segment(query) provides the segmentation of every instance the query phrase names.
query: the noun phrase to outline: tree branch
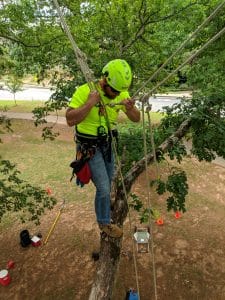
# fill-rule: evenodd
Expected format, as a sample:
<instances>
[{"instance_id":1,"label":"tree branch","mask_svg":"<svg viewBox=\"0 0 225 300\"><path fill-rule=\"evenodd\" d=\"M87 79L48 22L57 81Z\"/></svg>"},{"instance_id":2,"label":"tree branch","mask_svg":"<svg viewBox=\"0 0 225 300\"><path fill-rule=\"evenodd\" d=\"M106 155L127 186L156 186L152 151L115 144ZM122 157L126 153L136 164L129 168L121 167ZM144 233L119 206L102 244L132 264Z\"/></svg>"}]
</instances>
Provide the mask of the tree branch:
<instances>
[{"instance_id":1,"label":"tree branch","mask_svg":"<svg viewBox=\"0 0 225 300\"><path fill-rule=\"evenodd\" d=\"M185 10L194 5L198 4L198 2L194 2L196 3L191 3L177 11L174 11L174 13L168 15L161 18L159 18L156 20L151 20L151 17L158 14L161 11L154 12L143 18L143 17L139 12L140 25L135 34L134 33L134 37L130 39L130 41L122 48L121 53L125 52L128 48L129 48L135 43L145 34L145 30L148 25L171 19L172 18L175 16L176 16Z\"/></svg>"},{"instance_id":2,"label":"tree branch","mask_svg":"<svg viewBox=\"0 0 225 300\"><path fill-rule=\"evenodd\" d=\"M91 289L89 300L93 300L97 299L99 300L112 299L113 286L118 265L119 261L122 243L122 238L116 239L108 237L102 234L100 244L100 259L96 271L96 275L94 278L94 282ZM124 221L127 216L128 210L128 204L123 189L121 185L117 185L115 199L115 203L113 208L112 217L113 221L118 224L122 225ZM166 152L170 147L184 136L189 129L191 125L191 121L186 119L180 126L177 131L163 142L156 151L162 152ZM135 164L126 175L124 178L124 181L127 195L130 191L132 185L139 175L144 171L145 167L145 158L143 158ZM149 164L153 162L154 158L152 153L147 154L147 163Z\"/></svg>"},{"instance_id":3,"label":"tree branch","mask_svg":"<svg viewBox=\"0 0 225 300\"><path fill-rule=\"evenodd\" d=\"M7 35L7 36L3 34L0 34L0 38L5 38L3 39L9 40L18 44L20 44L27 48L39 48L44 46L50 44L56 40L62 38L64 35L61 34L42 44L40 43L41 44L31 45L27 44L23 41L14 37Z\"/></svg>"}]
</instances>

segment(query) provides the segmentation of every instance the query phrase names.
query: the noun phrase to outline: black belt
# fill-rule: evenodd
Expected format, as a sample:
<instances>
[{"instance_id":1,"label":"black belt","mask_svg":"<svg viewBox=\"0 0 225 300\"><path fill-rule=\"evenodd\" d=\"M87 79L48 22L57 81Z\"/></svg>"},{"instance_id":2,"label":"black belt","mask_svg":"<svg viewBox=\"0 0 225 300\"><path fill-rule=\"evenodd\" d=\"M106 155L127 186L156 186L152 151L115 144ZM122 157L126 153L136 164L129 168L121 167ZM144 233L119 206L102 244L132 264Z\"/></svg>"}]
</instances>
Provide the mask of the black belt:
<instances>
[{"instance_id":1,"label":"black belt","mask_svg":"<svg viewBox=\"0 0 225 300\"><path fill-rule=\"evenodd\" d=\"M112 137L115 137L118 146L118 131L116 130L112 130L111 133L108 134L103 136L95 136L87 134L79 133L77 130L75 136L75 141L81 144L84 148L99 147L101 151L103 146L108 146L107 155L106 154L105 159L110 162L111 160L111 151L112 151L111 147Z\"/></svg>"},{"instance_id":2,"label":"black belt","mask_svg":"<svg viewBox=\"0 0 225 300\"><path fill-rule=\"evenodd\" d=\"M75 136L75 140L78 142L82 143L86 143L94 145L102 144L111 143L112 136L113 137L115 137L118 143L118 131L116 130L112 130L111 133L103 135L104 136L95 136L83 133L81 133L76 130Z\"/></svg>"}]
</instances>

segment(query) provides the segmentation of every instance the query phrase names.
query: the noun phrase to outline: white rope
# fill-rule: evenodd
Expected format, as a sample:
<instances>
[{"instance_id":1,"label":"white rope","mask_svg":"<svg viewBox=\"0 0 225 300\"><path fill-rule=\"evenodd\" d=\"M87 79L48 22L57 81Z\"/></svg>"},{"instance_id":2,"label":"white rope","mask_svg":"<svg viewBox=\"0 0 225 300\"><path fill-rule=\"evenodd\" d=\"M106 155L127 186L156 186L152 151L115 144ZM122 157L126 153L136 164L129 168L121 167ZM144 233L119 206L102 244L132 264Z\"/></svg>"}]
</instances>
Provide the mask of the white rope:
<instances>
[{"instance_id":1,"label":"white rope","mask_svg":"<svg viewBox=\"0 0 225 300\"><path fill-rule=\"evenodd\" d=\"M149 210L149 218L148 220L150 232L151 246L152 264L153 280L154 288L154 292L155 300L157 300L158 297L157 292L157 281L155 263L154 244L153 232L152 225L152 218L150 210L151 208L150 190L149 179L148 169L147 154L147 148L146 135L146 131L144 117L144 102L142 102L142 116L143 136L144 151L145 163L145 174L147 190L147 202Z\"/></svg>"},{"instance_id":2,"label":"white rope","mask_svg":"<svg viewBox=\"0 0 225 300\"><path fill-rule=\"evenodd\" d=\"M220 37L225 31L225 26L224 28L209 40L206 44L190 57L182 64L151 90L148 94L143 97L146 99L151 95L154 90L155 90L175 73L179 70L187 63L202 52L204 49L214 41ZM145 129L144 112L144 101L142 101L142 115L143 131L144 151L145 159L146 181L148 197L148 207L150 211L151 206L150 192L149 181L149 176L147 170L147 149ZM155 299L157 300L158 296L157 293L157 282L156 273L155 262L154 247L154 243L152 225L152 219L151 214L149 211L149 225L151 240L151 247L152 261L154 288ZM152 134L152 130L151 123L149 124L150 128L151 142L153 150L154 161L157 163L157 159L156 158L154 140ZM158 164L157 167L158 168ZM157 170L158 173L158 169Z\"/></svg>"},{"instance_id":3,"label":"white rope","mask_svg":"<svg viewBox=\"0 0 225 300\"><path fill-rule=\"evenodd\" d=\"M177 53L181 51L194 36L212 19L219 11L223 6L224 6L225 2L224 0L221 4L219 4L217 8L211 13L209 17L205 19L201 25L190 35L190 37L185 40L170 57L159 67L145 83L134 93L133 97L137 96L142 89L151 81L155 78L158 73L170 62Z\"/></svg>"},{"instance_id":4,"label":"white rope","mask_svg":"<svg viewBox=\"0 0 225 300\"><path fill-rule=\"evenodd\" d=\"M114 138L112 138L113 151L114 151L118 167L119 171L120 179L121 177L122 186L124 194L125 199L127 203L128 209L129 230L132 240L132 246L133 260L135 273L135 277L137 290L139 296L139 300L141 300L140 293L138 275L137 260L135 252L135 242L133 237L132 226L131 217L128 200L128 196L126 190L125 183L124 185L124 180L122 172L121 163L118 155Z\"/></svg>"},{"instance_id":5,"label":"white rope","mask_svg":"<svg viewBox=\"0 0 225 300\"><path fill-rule=\"evenodd\" d=\"M61 24L67 36L70 41L76 57L78 63L85 78L85 79L89 85L91 91L95 89L93 82L95 81L95 76L94 78L93 72L89 67L87 63L87 58L85 54L81 51L75 42L75 41L68 26L64 17L62 13L59 5L57 0L53 0L55 6L59 16Z\"/></svg>"},{"instance_id":6,"label":"white rope","mask_svg":"<svg viewBox=\"0 0 225 300\"><path fill-rule=\"evenodd\" d=\"M225 33L225 27L221 30L215 35L206 43L197 51L188 58L178 67L174 70L165 78L160 82L146 94L145 94L143 98L146 99L148 99L152 94L155 90L156 90L171 77L180 70L188 63L193 59L198 56L201 52L213 42L218 39L221 35Z\"/></svg>"},{"instance_id":7,"label":"white rope","mask_svg":"<svg viewBox=\"0 0 225 300\"><path fill-rule=\"evenodd\" d=\"M139 296L139 300L141 300L140 293L139 283L138 276L137 260L135 252L135 242L133 237L132 226L131 217L128 200L128 197L124 181L124 178L122 173L122 169L121 162L119 158L119 156L117 152L116 143L115 139L112 134L111 127L109 119L106 108L104 103L102 102L106 115L106 119L110 135L112 143L113 153L114 151L116 161L118 168L123 190L125 200L126 200L128 212L129 228L129 232L131 236L132 242L132 250L134 267L136 284L137 290Z\"/></svg>"}]
</instances>

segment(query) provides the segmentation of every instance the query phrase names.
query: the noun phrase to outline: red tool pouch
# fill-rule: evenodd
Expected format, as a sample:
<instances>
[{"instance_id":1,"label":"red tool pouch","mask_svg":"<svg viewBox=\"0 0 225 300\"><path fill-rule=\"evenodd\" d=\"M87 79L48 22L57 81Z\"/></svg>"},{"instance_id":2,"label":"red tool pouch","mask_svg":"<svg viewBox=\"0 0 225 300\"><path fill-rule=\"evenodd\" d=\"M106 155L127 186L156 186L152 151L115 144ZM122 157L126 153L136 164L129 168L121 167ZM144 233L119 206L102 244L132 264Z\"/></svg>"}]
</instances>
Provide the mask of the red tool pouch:
<instances>
[{"instance_id":1,"label":"red tool pouch","mask_svg":"<svg viewBox=\"0 0 225 300\"><path fill-rule=\"evenodd\" d=\"M91 172L88 162L85 162L85 163L81 169L77 172L76 171L76 176L77 176L81 183L86 184L88 184L91 178Z\"/></svg>"}]
</instances>

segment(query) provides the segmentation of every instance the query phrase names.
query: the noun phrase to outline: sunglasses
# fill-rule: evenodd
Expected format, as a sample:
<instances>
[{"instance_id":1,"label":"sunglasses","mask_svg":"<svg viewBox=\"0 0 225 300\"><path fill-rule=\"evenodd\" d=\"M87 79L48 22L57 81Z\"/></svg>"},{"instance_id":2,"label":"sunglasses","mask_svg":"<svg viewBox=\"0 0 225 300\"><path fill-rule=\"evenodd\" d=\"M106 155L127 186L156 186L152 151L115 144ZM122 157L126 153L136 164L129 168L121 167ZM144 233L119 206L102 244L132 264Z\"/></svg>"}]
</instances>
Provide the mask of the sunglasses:
<instances>
[{"instance_id":1,"label":"sunglasses","mask_svg":"<svg viewBox=\"0 0 225 300\"><path fill-rule=\"evenodd\" d=\"M112 92L119 95L120 93L120 91L118 91L113 88L109 85L107 83L107 85L111 90Z\"/></svg>"}]
</instances>

